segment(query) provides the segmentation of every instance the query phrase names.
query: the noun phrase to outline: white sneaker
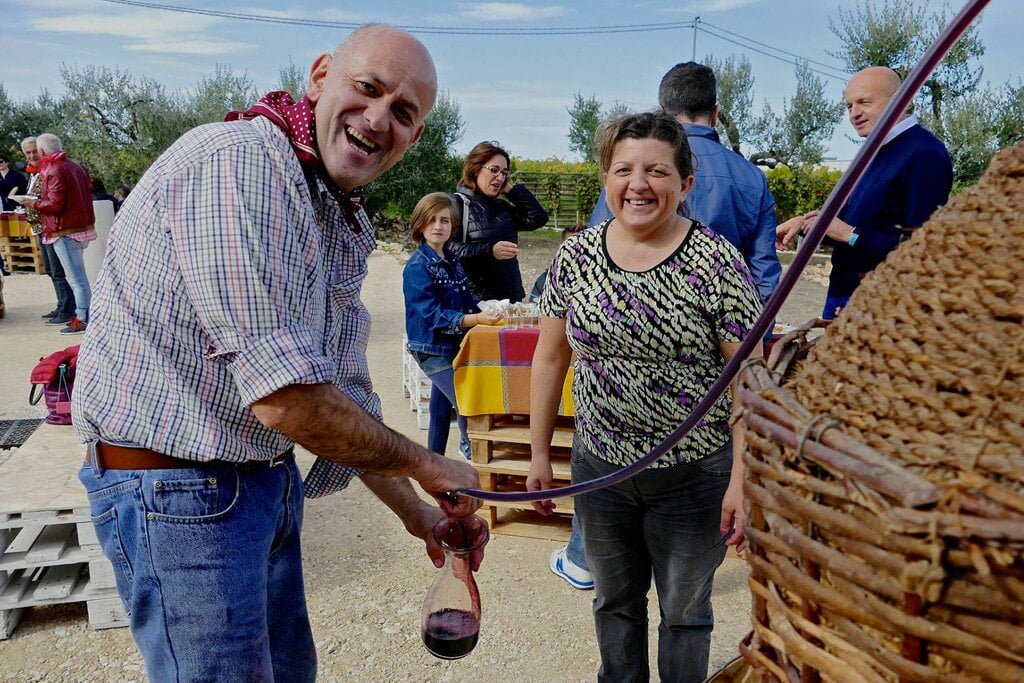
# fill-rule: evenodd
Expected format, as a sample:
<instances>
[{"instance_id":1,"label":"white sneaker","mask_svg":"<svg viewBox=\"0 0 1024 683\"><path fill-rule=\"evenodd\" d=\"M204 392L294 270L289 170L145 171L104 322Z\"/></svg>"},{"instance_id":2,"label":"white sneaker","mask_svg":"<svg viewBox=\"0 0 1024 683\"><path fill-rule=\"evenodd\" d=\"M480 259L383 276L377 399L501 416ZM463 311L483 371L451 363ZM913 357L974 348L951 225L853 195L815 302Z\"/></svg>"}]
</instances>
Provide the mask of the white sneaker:
<instances>
[{"instance_id":1,"label":"white sneaker","mask_svg":"<svg viewBox=\"0 0 1024 683\"><path fill-rule=\"evenodd\" d=\"M582 590L589 590L594 588L594 583L592 575L589 571L583 569L566 558L566 547L561 547L551 553L549 565L552 572L566 581L575 588Z\"/></svg>"}]
</instances>

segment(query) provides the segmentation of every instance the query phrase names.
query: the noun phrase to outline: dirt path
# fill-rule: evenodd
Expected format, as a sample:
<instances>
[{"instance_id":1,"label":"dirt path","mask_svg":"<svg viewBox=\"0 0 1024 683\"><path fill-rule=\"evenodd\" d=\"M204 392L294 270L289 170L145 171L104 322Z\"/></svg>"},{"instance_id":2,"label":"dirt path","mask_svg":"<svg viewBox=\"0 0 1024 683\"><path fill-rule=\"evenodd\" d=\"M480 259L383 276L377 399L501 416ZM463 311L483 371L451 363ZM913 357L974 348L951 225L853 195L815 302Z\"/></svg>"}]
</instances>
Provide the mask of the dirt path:
<instances>
[{"instance_id":1,"label":"dirt path","mask_svg":"<svg viewBox=\"0 0 1024 683\"><path fill-rule=\"evenodd\" d=\"M421 547L361 484L355 483L345 492L307 503L303 537L307 596L319 654L320 681L445 681L560 682L593 680L598 663L590 611L591 593L574 590L547 570L548 556L558 543L499 535L492 537L478 581L485 611L480 643L472 655L458 662L443 662L430 656L419 641L420 604L435 572ZM0 642L0 681L144 681L142 663L127 629L89 630L84 603L29 610L11 640ZM6 279L7 318L0 321L4 352L0 357L0 420L41 415L41 410L26 406L28 372L39 356L77 342L41 324L39 317L52 305L52 290L44 276L19 275ZM402 304L395 293L400 286L401 268L391 255L375 252L364 294L374 318L369 361L388 425L418 441L425 440L401 391ZM736 654L736 643L749 631L749 596L746 586L746 563L729 558L716 577L714 600L717 624L712 640L711 670L717 670ZM809 317L820 304L824 288L809 285L792 304L793 322ZM538 248L524 246L524 281L530 284L549 258ZM657 605L652 591L650 641L656 643Z\"/></svg>"}]
</instances>

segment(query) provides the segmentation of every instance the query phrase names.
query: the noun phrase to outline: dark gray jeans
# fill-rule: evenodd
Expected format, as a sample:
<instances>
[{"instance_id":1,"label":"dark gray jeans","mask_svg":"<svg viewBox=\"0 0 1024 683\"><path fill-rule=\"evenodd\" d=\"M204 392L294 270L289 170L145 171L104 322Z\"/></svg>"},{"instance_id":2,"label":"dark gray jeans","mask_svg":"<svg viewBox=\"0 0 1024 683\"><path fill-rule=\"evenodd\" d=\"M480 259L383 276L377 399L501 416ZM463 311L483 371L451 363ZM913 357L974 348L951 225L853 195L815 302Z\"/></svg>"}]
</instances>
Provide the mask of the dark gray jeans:
<instances>
[{"instance_id":1,"label":"dark gray jeans","mask_svg":"<svg viewBox=\"0 0 1024 683\"><path fill-rule=\"evenodd\" d=\"M595 582L594 615L601 662L597 681L618 683L649 681L647 596L653 572L661 613L658 647L658 669L662 682L699 683L706 679L713 619L711 596L713 576L726 554L723 536L719 533L721 504L730 479L732 463L732 443L697 462L643 471L626 482L575 497L574 508L583 532L586 557ZM578 439L573 448L571 470L573 483L591 480L619 469L581 448Z\"/></svg>"},{"instance_id":2,"label":"dark gray jeans","mask_svg":"<svg viewBox=\"0 0 1024 683\"><path fill-rule=\"evenodd\" d=\"M56 299L55 309L58 319L66 319L76 314L76 304L73 291L68 281L62 264L56 252L54 244L43 244L41 236L35 236L41 251L46 272L50 277L55 291Z\"/></svg>"}]
</instances>

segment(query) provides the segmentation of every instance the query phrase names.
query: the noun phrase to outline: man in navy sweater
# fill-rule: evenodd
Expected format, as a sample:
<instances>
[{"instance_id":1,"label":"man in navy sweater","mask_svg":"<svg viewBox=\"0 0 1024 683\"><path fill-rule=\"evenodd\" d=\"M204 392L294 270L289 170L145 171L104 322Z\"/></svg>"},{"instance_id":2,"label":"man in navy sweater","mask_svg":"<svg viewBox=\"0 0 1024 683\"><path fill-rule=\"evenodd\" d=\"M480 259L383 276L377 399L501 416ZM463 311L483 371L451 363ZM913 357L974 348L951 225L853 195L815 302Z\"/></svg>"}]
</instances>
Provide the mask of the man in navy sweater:
<instances>
[{"instance_id":1,"label":"man in navy sweater","mask_svg":"<svg viewBox=\"0 0 1024 683\"><path fill-rule=\"evenodd\" d=\"M917 118L908 110L888 135L878 154L838 215L829 226L827 236L833 242L832 269L822 317L827 320L834 319L846 304L863 277L881 263L893 249L926 221L936 209L947 201L952 186L953 170L951 158L944 144L918 122ZM900 80L895 72L886 67L870 67L855 74L846 86L844 96L851 123L860 137L867 137L877 124L889 101L899 88ZM807 232L819 212L813 211L780 224L777 230L777 247L786 248L797 232Z\"/></svg>"},{"instance_id":2,"label":"man in navy sweater","mask_svg":"<svg viewBox=\"0 0 1024 683\"><path fill-rule=\"evenodd\" d=\"M781 274L780 262L774 246L776 231L775 201L768 189L765 174L751 162L721 144L716 129L719 110L716 79L711 68L691 61L675 65L662 78L659 89L659 106L678 120L685 130L692 153L696 159L695 183L686 201L688 217L698 220L723 236L739 250L745 259L762 300L767 300L778 284ZM591 227L612 217L603 188L590 219Z\"/></svg>"}]
</instances>

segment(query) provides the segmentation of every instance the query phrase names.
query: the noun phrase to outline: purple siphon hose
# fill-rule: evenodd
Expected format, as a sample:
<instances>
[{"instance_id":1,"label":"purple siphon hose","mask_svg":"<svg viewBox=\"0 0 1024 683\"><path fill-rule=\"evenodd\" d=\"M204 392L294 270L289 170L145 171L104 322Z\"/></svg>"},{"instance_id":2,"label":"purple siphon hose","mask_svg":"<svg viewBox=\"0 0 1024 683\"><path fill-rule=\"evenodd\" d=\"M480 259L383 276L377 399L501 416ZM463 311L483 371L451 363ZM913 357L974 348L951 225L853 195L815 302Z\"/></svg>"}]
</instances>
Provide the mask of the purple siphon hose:
<instances>
[{"instance_id":1,"label":"purple siphon hose","mask_svg":"<svg viewBox=\"0 0 1024 683\"><path fill-rule=\"evenodd\" d=\"M701 402L678 428L640 460L614 473L583 483L547 490L524 492L496 492L473 489L460 489L454 493L486 501L501 502L534 502L581 494L618 483L635 475L666 453L688 433L727 389L738 374L745 360L764 337L814 252L824 237L828 227L881 147L885 137L931 73L959 38L987 5L990 0L969 0L926 53L890 101L883 115L826 201L812 229L807 233L777 289L766 303L762 313L732 359Z\"/></svg>"}]
</instances>

